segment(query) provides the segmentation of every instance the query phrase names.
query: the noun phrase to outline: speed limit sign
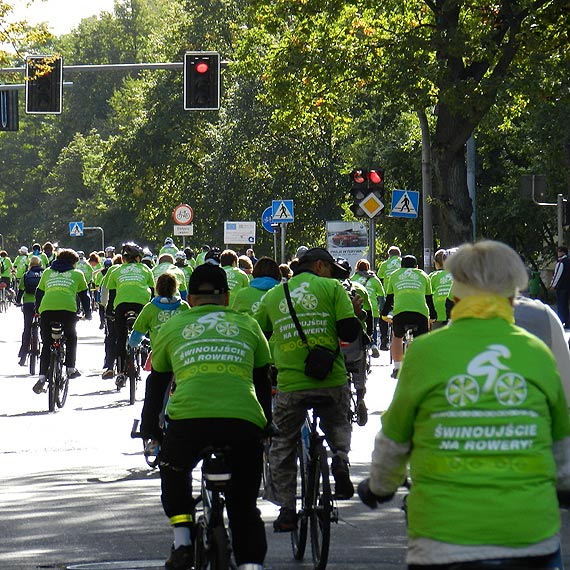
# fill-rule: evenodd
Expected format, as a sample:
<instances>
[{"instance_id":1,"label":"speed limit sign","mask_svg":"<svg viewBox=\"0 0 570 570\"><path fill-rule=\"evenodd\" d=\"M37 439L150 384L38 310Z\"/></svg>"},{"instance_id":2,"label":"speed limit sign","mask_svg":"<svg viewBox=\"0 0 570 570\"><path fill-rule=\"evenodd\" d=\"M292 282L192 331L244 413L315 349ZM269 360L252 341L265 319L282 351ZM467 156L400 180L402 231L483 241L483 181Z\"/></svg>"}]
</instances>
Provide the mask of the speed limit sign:
<instances>
[{"instance_id":1,"label":"speed limit sign","mask_svg":"<svg viewBox=\"0 0 570 570\"><path fill-rule=\"evenodd\" d=\"M180 204L174 209L173 214L173 219L176 224L181 225L189 225L193 220L193 209L189 205L185 204Z\"/></svg>"}]
</instances>

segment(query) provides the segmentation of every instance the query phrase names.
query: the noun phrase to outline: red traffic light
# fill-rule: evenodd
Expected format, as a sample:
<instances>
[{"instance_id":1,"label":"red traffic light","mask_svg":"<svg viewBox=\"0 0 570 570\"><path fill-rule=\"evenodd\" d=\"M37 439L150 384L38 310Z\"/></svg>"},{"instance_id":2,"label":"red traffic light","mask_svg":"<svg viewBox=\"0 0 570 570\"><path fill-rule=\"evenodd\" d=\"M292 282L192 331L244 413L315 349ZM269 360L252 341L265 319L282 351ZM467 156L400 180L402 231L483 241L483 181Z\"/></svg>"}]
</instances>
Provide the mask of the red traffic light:
<instances>
[{"instance_id":1,"label":"red traffic light","mask_svg":"<svg viewBox=\"0 0 570 570\"><path fill-rule=\"evenodd\" d=\"M378 171L374 170L370 170L368 174L368 177L371 183L376 184L380 184L383 182L383 178L382 174Z\"/></svg>"},{"instance_id":2,"label":"red traffic light","mask_svg":"<svg viewBox=\"0 0 570 570\"><path fill-rule=\"evenodd\" d=\"M365 173L361 170L353 170L350 176L354 183L359 184L363 184L365 181Z\"/></svg>"},{"instance_id":3,"label":"red traffic light","mask_svg":"<svg viewBox=\"0 0 570 570\"><path fill-rule=\"evenodd\" d=\"M209 66L207 62L199 62L195 67L195 68L198 73L202 74L206 73L209 69Z\"/></svg>"}]
</instances>

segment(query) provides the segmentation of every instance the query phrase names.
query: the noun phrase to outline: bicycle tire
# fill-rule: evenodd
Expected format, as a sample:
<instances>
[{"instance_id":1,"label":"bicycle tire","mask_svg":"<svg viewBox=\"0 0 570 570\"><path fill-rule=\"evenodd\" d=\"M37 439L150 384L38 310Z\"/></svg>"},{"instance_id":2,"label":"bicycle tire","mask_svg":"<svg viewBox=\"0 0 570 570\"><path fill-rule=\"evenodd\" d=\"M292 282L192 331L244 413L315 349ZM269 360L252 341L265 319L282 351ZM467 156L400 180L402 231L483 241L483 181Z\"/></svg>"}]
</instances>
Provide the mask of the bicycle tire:
<instances>
[{"instance_id":1,"label":"bicycle tire","mask_svg":"<svg viewBox=\"0 0 570 570\"><path fill-rule=\"evenodd\" d=\"M61 352L58 362L56 378L56 403L58 407L62 409L65 404L67 398L69 385L69 379L63 370L63 355Z\"/></svg>"},{"instance_id":2,"label":"bicycle tire","mask_svg":"<svg viewBox=\"0 0 570 570\"><path fill-rule=\"evenodd\" d=\"M297 505L301 508L296 508L298 516L298 527L291 532L291 542L293 553L294 560L303 560L307 542L308 530L307 489L306 461L301 440L299 440L297 444L298 487L296 495Z\"/></svg>"},{"instance_id":3,"label":"bicycle tire","mask_svg":"<svg viewBox=\"0 0 570 570\"><path fill-rule=\"evenodd\" d=\"M194 566L195 570L204 570L208 565L207 546L205 540L205 525L203 516L200 516L194 525L193 532L194 558Z\"/></svg>"},{"instance_id":4,"label":"bicycle tire","mask_svg":"<svg viewBox=\"0 0 570 570\"><path fill-rule=\"evenodd\" d=\"M310 520L310 530L313 565L315 570L324 570L327 566L330 543L330 533L332 506L332 494L330 485L328 459L326 450L320 441L315 445L314 454L314 459L311 465L311 472L309 476L309 493L311 501Z\"/></svg>"},{"instance_id":5,"label":"bicycle tire","mask_svg":"<svg viewBox=\"0 0 570 570\"><path fill-rule=\"evenodd\" d=\"M55 412L56 402L56 394L55 373L55 369L57 364L56 355L53 351L50 356L50 361L49 365L46 379L48 384L48 412Z\"/></svg>"},{"instance_id":6,"label":"bicycle tire","mask_svg":"<svg viewBox=\"0 0 570 570\"><path fill-rule=\"evenodd\" d=\"M221 523L212 529L210 535L209 553L210 563L209 570L230 570L231 567L230 560L231 551L229 545L229 538L225 526Z\"/></svg>"}]
</instances>

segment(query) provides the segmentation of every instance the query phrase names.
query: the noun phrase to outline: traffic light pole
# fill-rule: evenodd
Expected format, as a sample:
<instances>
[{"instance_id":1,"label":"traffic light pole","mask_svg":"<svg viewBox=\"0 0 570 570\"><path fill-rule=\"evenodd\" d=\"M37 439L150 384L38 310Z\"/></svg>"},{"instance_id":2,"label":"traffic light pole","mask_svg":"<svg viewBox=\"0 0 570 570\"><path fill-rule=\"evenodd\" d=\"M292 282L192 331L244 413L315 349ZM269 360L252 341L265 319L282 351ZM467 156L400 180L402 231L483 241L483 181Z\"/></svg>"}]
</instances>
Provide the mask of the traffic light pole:
<instances>
[{"instance_id":1,"label":"traffic light pole","mask_svg":"<svg viewBox=\"0 0 570 570\"><path fill-rule=\"evenodd\" d=\"M370 218L368 227L369 233L368 237L369 245L369 261L371 269L374 271L376 270L376 264L375 260L376 256L376 249L375 245L376 233L376 225L375 218Z\"/></svg>"}]
</instances>

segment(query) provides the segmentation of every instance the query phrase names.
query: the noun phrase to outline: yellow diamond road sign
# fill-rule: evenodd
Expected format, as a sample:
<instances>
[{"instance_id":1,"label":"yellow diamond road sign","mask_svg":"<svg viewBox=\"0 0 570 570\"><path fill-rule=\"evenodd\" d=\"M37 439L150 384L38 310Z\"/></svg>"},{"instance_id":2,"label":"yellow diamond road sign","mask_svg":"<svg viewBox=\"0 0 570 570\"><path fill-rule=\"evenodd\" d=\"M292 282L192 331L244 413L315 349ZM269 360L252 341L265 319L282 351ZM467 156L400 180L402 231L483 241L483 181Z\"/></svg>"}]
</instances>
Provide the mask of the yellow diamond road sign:
<instances>
[{"instance_id":1,"label":"yellow diamond road sign","mask_svg":"<svg viewBox=\"0 0 570 570\"><path fill-rule=\"evenodd\" d=\"M371 218L375 217L379 213L384 209L384 204L375 194L371 193L363 199L359 204L359 207Z\"/></svg>"}]
</instances>

